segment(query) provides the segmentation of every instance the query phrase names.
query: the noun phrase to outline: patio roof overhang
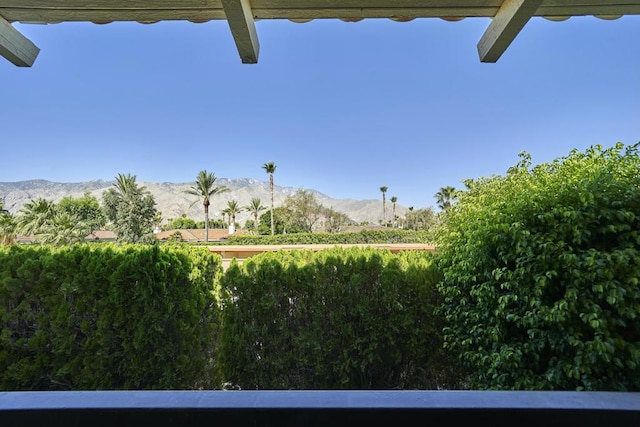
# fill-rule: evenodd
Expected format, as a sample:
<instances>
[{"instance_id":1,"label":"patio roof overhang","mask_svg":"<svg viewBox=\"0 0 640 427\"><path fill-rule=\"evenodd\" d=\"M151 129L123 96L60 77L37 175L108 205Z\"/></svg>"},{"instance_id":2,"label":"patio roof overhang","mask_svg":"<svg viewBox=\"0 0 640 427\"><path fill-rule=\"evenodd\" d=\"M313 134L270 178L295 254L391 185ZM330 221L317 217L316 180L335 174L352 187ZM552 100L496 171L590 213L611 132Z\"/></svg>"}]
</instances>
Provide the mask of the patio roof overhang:
<instances>
[{"instance_id":1,"label":"patio roof overhang","mask_svg":"<svg viewBox=\"0 0 640 427\"><path fill-rule=\"evenodd\" d=\"M143 23L176 20L199 23L215 20L227 20L242 62L249 64L258 62L259 46L255 22L259 20L284 19L296 22L305 22L316 19L338 19L349 22L372 18L385 18L402 22L422 18L439 18L452 21L476 17L492 18L491 23L477 45L480 62L496 63L531 17L542 17L559 22L574 16L591 15L605 19L614 19L626 15L640 15L640 0L179 0L44 0L35 2L23 0L0 0L0 54L15 65L25 67L32 66L40 49L11 25L16 22L45 24L65 22L91 22L102 24L118 21L131 21Z\"/></svg>"}]
</instances>

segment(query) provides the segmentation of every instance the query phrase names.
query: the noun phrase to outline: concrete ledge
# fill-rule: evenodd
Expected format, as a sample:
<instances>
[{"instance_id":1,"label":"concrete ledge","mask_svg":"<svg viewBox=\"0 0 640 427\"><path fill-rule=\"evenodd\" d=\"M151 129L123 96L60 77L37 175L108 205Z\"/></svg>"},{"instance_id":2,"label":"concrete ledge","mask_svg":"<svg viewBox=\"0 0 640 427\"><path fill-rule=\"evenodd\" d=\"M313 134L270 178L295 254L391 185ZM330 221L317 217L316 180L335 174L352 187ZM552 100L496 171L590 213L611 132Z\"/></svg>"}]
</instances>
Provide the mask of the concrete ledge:
<instances>
[{"instance_id":1,"label":"concrete ledge","mask_svg":"<svg viewBox=\"0 0 640 427\"><path fill-rule=\"evenodd\" d=\"M184 425L193 426L359 426L380 425L384 426L425 425L460 423L512 426L538 424L549 426L640 426L640 393L607 392L467 391L79 391L75 392L0 392L0 425L13 426L133 425L138 426L149 423L155 427Z\"/></svg>"}]
</instances>

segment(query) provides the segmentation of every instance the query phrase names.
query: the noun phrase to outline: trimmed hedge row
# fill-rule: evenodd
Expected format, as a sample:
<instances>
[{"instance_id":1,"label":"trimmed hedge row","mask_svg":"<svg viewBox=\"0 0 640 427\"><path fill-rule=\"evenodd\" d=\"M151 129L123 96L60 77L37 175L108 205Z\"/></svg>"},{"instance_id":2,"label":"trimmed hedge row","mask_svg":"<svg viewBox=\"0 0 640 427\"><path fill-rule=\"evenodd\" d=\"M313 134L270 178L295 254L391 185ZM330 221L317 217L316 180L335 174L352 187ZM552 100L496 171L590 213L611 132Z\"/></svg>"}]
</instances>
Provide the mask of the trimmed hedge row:
<instances>
[{"instance_id":1,"label":"trimmed hedge row","mask_svg":"<svg viewBox=\"0 0 640 427\"><path fill-rule=\"evenodd\" d=\"M431 260L432 254L421 251L402 252L395 255L386 250L351 248L333 248L318 252L297 250L262 253L247 260L241 265L233 262L221 279L222 310L219 361L220 377L226 381L228 387L246 389L398 389L411 388L428 389L445 388L455 385L456 379L448 356L442 351L441 322L433 313L439 301L434 287L441 277Z\"/></svg>"},{"instance_id":2,"label":"trimmed hedge row","mask_svg":"<svg viewBox=\"0 0 640 427\"><path fill-rule=\"evenodd\" d=\"M367 248L268 252L245 261L241 267L236 262L223 274L220 257L204 249L187 245L123 246L104 244L57 248L42 246L16 246L0 249L0 390L214 389L219 388L268 389L326 389L446 388L457 383L450 362L442 351L441 323L433 313L438 300L434 285L441 279L429 252L413 251L398 254Z\"/></svg>"},{"instance_id":3,"label":"trimmed hedge row","mask_svg":"<svg viewBox=\"0 0 640 427\"><path fill-rule=\"evenodd\" d=\"M237 245L264 245L303 244L369 244L402 243L430 243L432 240L432 233L427 231L404 230L396 229L391 229L387 230L365 230L354 232L330 233L301 233L270 235L231 235L224 244Z\"/></svg>"},{"instance_id":4,"label":"trimmed hedge row","mask_svg":"<svg viewBox=\"0 0 640 427\"><path fill-rule=\"evenodd\" d=\"M221 259L209 252L185 247L84 245L70 247L14 246L0 250L0 390L152 389L212 387L214 380L210 374L210 366L214 353L212 338L216 332L216 306L213 291L214 277L221 272Z\"/></svg>"}]
</instances>

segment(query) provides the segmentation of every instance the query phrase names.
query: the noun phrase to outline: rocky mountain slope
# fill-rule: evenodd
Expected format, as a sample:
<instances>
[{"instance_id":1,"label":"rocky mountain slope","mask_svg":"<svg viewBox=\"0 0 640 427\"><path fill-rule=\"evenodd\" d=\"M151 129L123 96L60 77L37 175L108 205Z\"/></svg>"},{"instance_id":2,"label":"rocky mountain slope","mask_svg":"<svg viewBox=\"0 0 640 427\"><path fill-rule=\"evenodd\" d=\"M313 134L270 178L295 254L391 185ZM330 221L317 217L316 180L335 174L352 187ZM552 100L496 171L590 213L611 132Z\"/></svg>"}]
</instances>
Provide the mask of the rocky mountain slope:
<instances>
[{"instance_id":1,"label":"rocky mountain slope","mask_svg":"<svg viewBox=\"0 0 640 427\"><path fill-rule=\"evenodd\" d=\"M65 196L80 197L87 191L101 201L102 193L113 185L112 181L99 180L76 183L61 183L42 180L29 180L16 182L0 182L0 199L4 199L4 208L15 214L27 202L41 197L57 202ZM194 196L184 193L194 183L139 182L139 185L145 186L153 195L164 222L170 219L178 218L184 214L198 221L203 219L203 209L201 201ZM210 219L222 219L221 211L227 207L227 201L236 200L240 206L248 206L253 197L258 197L267 208L270 204L269 182L259 180L242 178L234 179L218 178L216 185L229 187L229 191L215 196L211 199ZM382 218L382 200L374 200L336 199L312 189L305 189L313 192L318 202L324 206L346 214L350 218L357 223L366 222L377 225ZM275 186L274 185L274 203L276 207L282 205L287 196L293 195L300 188ZM236 219L242 225L246 219L251 219L249 212L241 212ZM402 217L407 211L407 207L396 205L396 214ZM391 218L392 204L387 200L387 219Z\"/></svg>"}]
</instances>

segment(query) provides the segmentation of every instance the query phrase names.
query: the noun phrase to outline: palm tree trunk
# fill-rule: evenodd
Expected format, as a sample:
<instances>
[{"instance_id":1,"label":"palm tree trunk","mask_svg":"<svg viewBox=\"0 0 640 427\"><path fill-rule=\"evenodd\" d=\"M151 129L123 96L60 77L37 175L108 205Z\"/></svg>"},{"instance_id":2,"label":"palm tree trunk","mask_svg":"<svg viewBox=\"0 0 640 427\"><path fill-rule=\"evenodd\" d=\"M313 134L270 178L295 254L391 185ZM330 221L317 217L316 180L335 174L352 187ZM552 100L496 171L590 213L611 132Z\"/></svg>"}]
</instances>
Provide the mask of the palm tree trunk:
<instances>
[{"instance_id":1,"label":"palm tree trunk","mask_svg":"<svg viewBox=\"0 0 640 427\"><path fill-rule=\"evenodd\" d=\"M205 242L209 242L209 207L206 203L204 206L205 226L205 234L204 236Z\"/></svg>"},{"instance_id":2,"label":"palm tree trunk","mask_svg":"<svg viewBox=\"0 0 640 427\"><path fill-rule=\"evenodd\" d=\"M273 206L274 208L273 194L274 190L273 189L273 176L271 173L270 178L270 183L271 211L270 217L271 223L271 235L274 235L274 217Z\"/></svg>"},{"instance_id":3,"label":"palm tree trunk","mask_svg":"<svg viewBox=\"0 0 640 427\"><path fill-rule=\"evenodd\" d=\"M380 187L380 189L382 193L382 202L383 212L382 225L386 227L386 192L389 188L385 186Z\"/></svg>"}]
</instances>

